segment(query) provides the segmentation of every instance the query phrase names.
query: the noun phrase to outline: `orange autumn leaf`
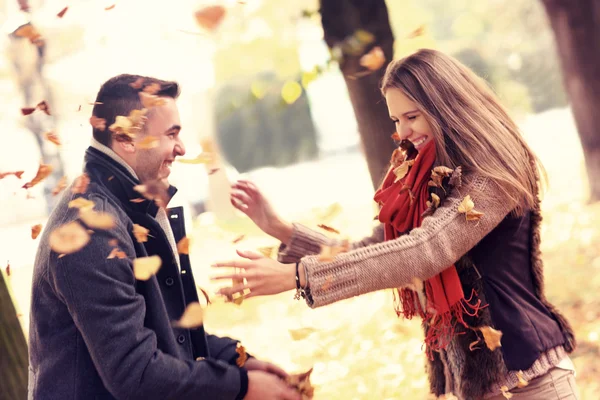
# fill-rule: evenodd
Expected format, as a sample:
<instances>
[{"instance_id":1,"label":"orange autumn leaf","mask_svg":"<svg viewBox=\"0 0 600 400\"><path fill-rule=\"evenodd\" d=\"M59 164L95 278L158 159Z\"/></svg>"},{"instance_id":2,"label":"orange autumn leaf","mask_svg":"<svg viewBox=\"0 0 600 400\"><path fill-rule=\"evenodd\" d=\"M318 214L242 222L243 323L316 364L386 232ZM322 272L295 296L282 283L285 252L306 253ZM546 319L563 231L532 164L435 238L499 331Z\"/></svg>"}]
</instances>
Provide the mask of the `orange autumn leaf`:
<instances>
[{"instance_id":1,"label":"orange autumn leaf","mask_svg":"<svg viewBox=\"0 0 600 400\"><path fill-rule=\"evenodd\" d=\"M10 264L11 263L7 262L6 271L6 275L9 276L11 275L11 269Z\"/></svg>"},{"instance_id":2,"label":"orange autumn leaf","mask_svg":"<svg viewBox=\"0 0 600 400\"><path fill-rule=\"evenodd\" d=\"M424 35L424 34L426 30L426 26L424 25L422 25L420 26L411 32L407 35L407 39L410 39L418 37Z\"/></svg>"},{"instance_id":3,"label":"orange autumn leaf","mask_svg":"<svg viewBox=\"0 0 600 400\"><path fill-rule=\"evenodd\" d=\"M68 9L68 6L67 6L63 8L57 15L58 18L62 18L64 16Z\"/></svg>"},{"instance_id":4,"label":"orange autumn leaf","mask_svg":"<svg viewBox=\"0 0 600 400\"><path fill-rule=\"evenodd\" d=\"M90 182L90 179L87 173L83 173L83 174L76 178L71 188L71 192L74 194L82 194L86 193L88 186Z\"/></svg>"},{"instance_id":5,"label":"orange autumn leaf","mask_svg":"<svg viewBox=\"0 0 600 400\"><path fill-rule=\"evenodd\" d=\"M31 237L34 241L37 238L40 233L42 229L42 224L36 224L31 227Z\"/></svg>"},{"instance_id":6,"label":"orange autumn leaf","mask_svg":"<svg viewBox=\"0 0 600 400\"><path fill-rule=\"evenodd\" d=\"M176 161L185 164L208 164L214 161L214 157L213 153L207 152L206 151L201 153L196 157L192 159L187 159L177 158Z\"/></svg>"},{"instance_id":7,"label":"orange autumn leaf","mask_svg":"<svg viewBox=\"0 0 600 400\"><path fill-rule=\"evenodd\" d=\"M321 252L319 255L319 261L323 261L328 262L333 261L336 256L341 253L345 252L349 250L349 242L345 239L340 246L331 246L321 245Z\"/></svg>"},{"instance_id":8,"label":"orange autumn leaf","mask_svg":"<svg viewBox=\"0 0 600 400\"><path fill-rule=\"evenodd\" d=\"M201 305L197 302L191 302L186 308L183 314L180 319L172 324L175 327L189 329L194 329L199 327L203 325L204 310Z\"/></svg>"},{"instance_id":9,"label":"orange autumn leaf","mask_svg":"<svg viewBox=\"0 0 600 400\"><path fill-rule=\"evenodd\" d=\"M138 78L134 82L129 84L129 86L135 89L139 89L138 90L142 88L144 82L144 78L140 78L142 77Z\"/></svg>"},{"instance_id":10,"label":"orange autumn leaf","mask_svg":"<svg viewBox=\"0 0 600 400\"><path fill-rule=\"evenodd\" d=\"M45 132L43 135L45 139L53 143L58 146L62 145L61 144L60 137L59 139L58 135L52 132Z\"/></svg>"},{"instance_id":11,"label":"orange autumn leaf","mask_svg":"<svg viewBox=\"0 0 600 400\"><path fill-rule=\"evenodd\" d=\"M385 63L386 59L385 55L383 51L380 46L374 46L368 53L364 55L360 58L360 65L372 71L375 71L381 68Z\"/></svg>"},{"instance_id":12,"label":"orange autumn leaf","mask_svg":"<svg viewBox=\"0 0 600 400\"><path fill-rule=\"evenodd\" d=\"M238 342L236 348L236 352L238 353L238 357L236 361L236 365L241 368L244 366L248 358L245 348L240 342Z\"/></svg>"},{"instance_id":13,"label":"orange autumn leaf","mask_svg":"<svg viewBox=\"0 0 600 400\"><path fill-rule=\"evenodd\" d=\"M43 44L43 40L38 30L30 23L28 23L18 28L14 33L15 36L29 39L31 43L40 46Z\"/></svg>"},{"instance_id":14,"label":"orange autumn leaf","mask_svg":"<svg viewBox=\"0 0 600 400\"><path fill-rule=\"evenodd\" d=\"M153 83L144 87L143 92L147 93L151 95L155 95L161 88L160 84L156 83Z\"/></svg>"},{"instance_id":15,"label":"orange autumn leaf","mask_svg":"<svg viewBox=\"0 0 600 400\"><path fill-rule=\"evenodd\" d=\"M244 239L246 235L243 234L235 238L232 242L234 244L236 244L240 242Z\"/></svg>"},{"instance_id":16,"label":"orange autumn leaf","mask_svg":"<svg viewBox=\"0 0 600 400\"><path fill-rule=\"evenodd\" d=\"M145 281L151 278L160 268L162 264L161 258L157 255L152 255L154 256L136 258L133 262L134 275L136 279Z\"/></svg>"},{"instance_id":17,"label":"orange autumn leaf","mask_svg":"<svg viewBox=\"0 0 600 400\"><path fill-rule=\"evenodd\" d=\"M49 234L49 244L52 250L60 254L70 254L80 250L82 248L87 245L90 239L89 233L76 221L72 221L57 228Z\"/></svg>"},{"instance_id":18,"label":"orange autumn leaf","mask_svg":"<svg viewBox=\"0 0 600 400\"><path fill-rule=\"evenodd\" d=\"M102 118L99 118L95 116L91 116L89 121L93 128L103 131L106 129L106 120Z\"/></svg>"},{"instance_id":19,"label":"orange autumn leaf","mask_svg":"<svg viewBox=\"0 0 600 400\"><path fill-rule=\"evenodd\" d=\"M459 205L458 210L459 213L464 213L467 221L479 221L484 214L484 213L474 210L474 202L471 200L470 195L466 195L462 201Z\"/></svg>"},{"instance_id":20,"label":"orange autumn leaf","mask_svg":"<svg viewBox=\"0 0 600 400\"><path fill-rule=\"evenodd\" d=\"M294 374L290 375L285 379L286 383L295 389L300 393L302 400L309 400L313 399L314 393L314 388L310 381L310 376L313 370L312 367L310 370L304 373L298 374Z\"/></svg>"},{"instance_id":21,"label":"orange autumn leaf","mask_svg":"<svg viewBox=\"0 0 600 400\"><path fill-rule=\"evenodd\" d=\"M183 237L177 244L177 250L179 254L182 254L189 255L189 238L187 237Z\"/></svg>"},{"instance_id":22,"label":"orange autumn leaf","mask_svg":"<svg viewBox=\"0 0 600 400\"><path fill-rule=\"evenodd\" d=\"M2 179L8 176L13 175L17 177L19 179L21 179L22 175L25 172L23 171L12 171L10 172L0 173L0 179Z\"/></svg>"},{"instance_id":23,"label":"orange autumn leaf","mask_svg":"<svg viewBox=\"0 0 600 400\"><path fill-rule=\"evenodd\" d=\"M494 328L487 326L482 327L478 328L482 333L487 347L492 351L493 351L499 347L501 347L501 342L502 332L494 329Z\"/></svg>"},{"instance_id":24,"label":"orange autumn leaf","mask_svg":"<svg viewBox=\"0 0 600 400\"><path fill-rule=\"evenodd\" d=\"M114 217L110 214L105 212L98 212L88 208L80 208L79 215L80 219L90 228L96 229L107 230L114 228L116 224Z\"/></svg>"},{"instance_id":25,"label":"orange autumn leaf","mask_svg":"<svg viewBox=\"0 0 600 400\"><path fill-rule=\"evenodd\" d=\"M67 185L66 180L67 180L66 176L63 176L59 181L52 191L52 195L55 196L57 195L65 189Z\"/></svg>"},{"instance_id":26,"label":"orange autumn leaf","mask_svg":"<svg viewBox=\"0 0 600 400\"><path fill-rule=\"evenodd\" d=\"M134 186L134 189L145 197L146 199L155 201L156 204L160 207L165 207L169 199L169 195L167 191L168 187L164 181L158 180L153 181L149 181L142 185L138 185Z\"/></svg>"},{"instance_id":27,"label":"orange autumn leaf","mask_svg":"<svg viewBox=\"0 0 600 400\"><path fill-rule=\"evenodd\" d=\"M52 165L46 164L40 164L37 171L36 176L29 182L24 185L23 184L23 188L28 189L34 186L42 181L46 178L52 173L53 169Z\"/></svg>"},{"instance_id":28,"label":"orange autumn leaf","mask_svg":"<svg viewBox=\"0 0 600 400\"><path fill-rule=\"evenodd\" d=\"M146 108L146 109L158 106L162 106L166 104L166 102L164 98L141 91L139 94L140 99L144 108Z\"/></svg>"},{"instance_id":29,"label":"orange autumn leaf","mask_svg":"<svg viewBox=\"0 0 600 400\"><path fill-rule=\"evenodd\" d=\"M336 229L331 227L324 224L318 224L317 227L329 232L337 234L341 234L339 233L341 232Z\"/></svg>"},{"instance_id":30,"label":"orange autumn leaf","mask_svg":"<svg viewBox=\"0 0 600 400\"><path fill-rule=\"evenodd\" d=\"M516 375L518 379L518 382L517 387L519 388L523 388L529 385L529 382L524 378L524 374L522 370L519 370Z\"/></svg>"},{"instance_id":31,"label":"orange autumn leaf","mask_svg":"<svg viewBox=\"0 0 600 400\"><path fill-rule=\"evenodd\" d=\"M122 259L127 258L127 257L126 253L121 250L117 247L115 247L115 249L114 247L109 255L108 255L107 259L111 259L116 258Z\"/></svg>"},{"instance_id":32,"label":"orange autumn leaf","mask_svg":"<svg viewBox=\"0 0 600 400\"><path fill-rule=\"evenodd\" d=\"M141 203L147 200L143 199L144 198L133 198L135 199L131 199L130 202L135 203Z\"/></svg>"},{"instance_id":33,"label":"orange autumn leaf","mask_svg":"<svg viewBox=\"0 0 600 400\"><path fill-rule=\"evenodd\" d=\"M396 177L395 181L393 182L395 183L402 179L408 174L410 167L414 164L415 160L411 160L407 160L403 162L397 167L393 171Z\"/></svg>"},{"instance_id":34,"label":"orange autumn leaf","mask_svg":"<svg viewBox=\"0 0 600 400\"><path fill-rule=\"evenodd\" d=\"M148 239L149 229L146 228L138 224L133 224L133 233L136 239L139 243L144 243L148 241Z\"/></svg>"},{"instance_id":35,"label":"orange autumn leaf","mask_svg":"<svg viewBox=\"0 0 600 400\"><path fill-rule=\"evenodd\" d=\"M222 21L225 15L226 11L224 7L219 5L205 7L194 14L196 21L201 27L206 29L210 31L214 31L219 25Z\"/></svg>"},{"instance_id":36,"label":"orange autumn leaf","mask_svg":"<svg viewBox=\"0 0 600 400\"><path fill-rule=\"evenodd\" d=\"M145 137L141 141L137 143L137 145L140 149L144 149L145 150L154 148L158 147L159 143L159 139L158 138L154 136L149 135Z\"/></svg>"},{"instance_id":37,"label":"orange autumn leaf","mask_svg":"<svg viewBox=\"0 0 600 400\"><path fill-rule=\"evenodd\" d=\"M50 111L49 106L45 100L43 100L35 107L48 115L50 115Z\"/></svg>"},{"instance_id":38,"label":"orange autumn leaf","mask_svg":"<svg viewBox=\"0 0 600 400\"><path fill-rule=\"evenodd\" d=\"M116 4L112 4L112 5L105 7L106 12L107 11L111 10L115 8Z\"/></svg>"}]
</instances>

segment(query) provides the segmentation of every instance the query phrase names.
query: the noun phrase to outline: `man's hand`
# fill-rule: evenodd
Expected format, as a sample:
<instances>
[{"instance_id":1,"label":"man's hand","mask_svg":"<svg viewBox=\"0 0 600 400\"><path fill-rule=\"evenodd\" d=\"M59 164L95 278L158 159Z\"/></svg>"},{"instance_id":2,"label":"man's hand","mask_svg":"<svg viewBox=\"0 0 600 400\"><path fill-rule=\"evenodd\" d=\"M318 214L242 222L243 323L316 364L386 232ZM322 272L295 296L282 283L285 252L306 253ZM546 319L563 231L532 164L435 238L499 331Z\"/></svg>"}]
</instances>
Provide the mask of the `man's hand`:
<instances>
[{"instance_id":1,"label":"man's hand","mask_svg":"<svg viewBox=\"0 0 600 400\"><path fill-rule=\"evenodd\" d=\"M243 366L249 371L261 371L273 374L283 379L287 378L288 374L281 368L271 363L259 360L255 358L249 358Z\"/></svg>"},{"instance_id":2,"label":"man's hand","mask_svg":"<svg viewBox=\"0 0 600 400\"><path fill-rule=\"evenodd\" d=\"M248 372L248 376L249 382L248 387L248 391L244 399L247 400L301 400L301 395L282 380L275 375L266 372L253 370Z\"/></svg>"}]
</instances>

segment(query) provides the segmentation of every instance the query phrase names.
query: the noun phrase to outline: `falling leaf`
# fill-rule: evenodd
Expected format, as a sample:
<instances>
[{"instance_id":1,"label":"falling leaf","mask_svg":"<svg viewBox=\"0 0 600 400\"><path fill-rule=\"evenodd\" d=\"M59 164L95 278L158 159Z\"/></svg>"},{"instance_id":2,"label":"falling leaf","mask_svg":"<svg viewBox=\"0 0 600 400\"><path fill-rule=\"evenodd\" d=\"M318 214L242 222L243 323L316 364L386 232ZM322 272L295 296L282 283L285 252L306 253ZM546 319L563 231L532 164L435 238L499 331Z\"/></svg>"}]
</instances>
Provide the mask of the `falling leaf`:
<instances>
[{"instance_id":1,"label":"falling leaf","mask_svg":"<svg viewBox=\"0 0 600 400\"><path fill-rule=\"evenodd\" d=\"M2 179L8 176L13 175L17 177L19 179L21 179L22 175L25 172L23 171L10 171L12 172L0 173L0 179Z\"/></svg>"},{"instance_id":2,"label":"falling leaf","mask_svg":"<svg viewBox=\"0 0 600 400\"><path fill-rule=\"evenodd\" d=\"M109 126L109 130L115 134L120 135L124 135L131 136L136 134L132 133L133 125L131 121L127 117L123 116L117 116L114 123Z\"/></svg>"},{"instance_id":3,"label":"falling leaf","mask_svg":"<svg viewBox=\"0 0 600 400\"><path fill-rule=\"evenodd\" d=\"M208 173L208 175L212 175L220 170L220 168L211 168Z\"/></svg>"},{"instance_id":4,"label":"falling leaf","mask_svg":"<svg viewBox=\"0 0 600 400\"><path fill-rule=\"evenodd\" d=\"M484 213L474 210L474 202L471 200L470 195L466 195L462 201L459 205L458 210L459 213L464 213L467 221L479 221L484 214Z\"/></svg>"},{"instance_id":5,"label":"falling leaf","mask_svg":"<svg viewBox=\"0 0 600 400\"><path fill-rule=\"evenodd\" d=\"M86 199L82 197L79 197L73 200L72 200L68 203L68 207L71 208L77 208L81 210L89 210L93 209L95 204L93 201Z\"/></svg>"},{"instance_id":6,"label":"falling leaf","mask_svg":"<svg viewBox=\"0 0 600 400\"><path fill-rule=\"evenodd\" d=\"M294 341L297 341L305 339L313 333L317 332L317 330L313 328L309 327L305 327L305 328L294 329L290 329L289 332L291 336Z\"/></svg>"},{"instance_id":7,"label":"falling leaf","mask_svg":"<svg viewBox=\"0 0 600 400\"><path fill-rule=\"evenodd\" d=\"M83 174L76 178L71 188L71 192L74 194L82 194L86 193L88 186L90 182L90 179L87 173L83 173Z\"/></svg>"},{"instance_id":8,"label":"falling leaf","mask_svg":"<svg viewBox=\"0 0 600 400\"><path fill-rule=\"evenodd\" d=\"M134 82L129 84L129 86L135 89L141 89L144 83L144 78L140 77L141 78L137 78Z\"/></svg>"},{"instance_id":9,"label":"falling leaf","mask_svg":"<svg viewBox=\"0 0 600 400\"><path fill-rule=\"evenodd\" d=\"M236 348L236 352L238 353L238 357L236 361L237 366L241 368L245 365L246 362L248 357L244 346L239 342L238 341Z\"/></svg>"},{"instance_id":10,"label":"falling leaf","mask_svg":"<svg viewBox=\"0 0 600 400\"><path fill-rule=\"evenodd\" d=\"M424 34L426 30L426 26L424 25L422 25L420 26L411 32L407 35L407 39L410 39L418 37L424 35Z\"/></svg>"},{"instance_id":11,"label":"falling leaf","mask_svg":"<svg viewBox=\"0 0 600 400\"><path fill-rule=\"evenodd\" d=\"M337 234L341 234L339 233L341 232L336 229L331 227L324 224L318 224L317 227L329 232Z\"/></svg>"},{"instance_id":12,"label":"falling leaf","mask_svg":"<svg viewBox=\"0 0 600 400\"><path fill-rule=\"evenodd\" d=\"M6 271L6 275L9 276L11 275L11 267L9 262L7 262Z\"/></svg>"},{"instance_id":13,"label":"falling leaf","mask_svg":"<svg viewBox=\"0 0 600 400\"><path fill-rule=\"evenodd\" d=\"M289 105L293 104L302 94L302 86L298 82L294 81L288 81L284 83L284 84L281 90L281 96L285 103Z\"/></svg>"},{"instance_id":14,"label":"falling leaf","mask_svg":"<svg viewBox=\"0 0 600 400\"><path fill-rule=\"evenodd\" d=\"M63 176L59 181L52 191L52 195L55 196L57 195L65 189L67 184L66 185L66 180L67 180L66 176Z\"/></svg>"},{"instance_id":15,"label":"falling leaf","mask_svg":"<svg viewBox=\"0 0 600 400\"><path fill-rule=\"evenodd\" d=\"M43 44L43 40L39 32L31 23L27 23L17 29L14 33L15 36L29 39L31 43L39 46Z\"/></svg>"},{"instance_id":16,"label":"falling leaf","mask_svg":"<svg viewBox=\"0 0 600 400\"><path fill-rule=\"evenodd\" d=\"M179 254L182 254L189 255L189 238L187 237L183 237L177 244L177 250Z\"/></svg>"},{"instance_id":17,"label":"falling leaf","mask_svg":"<svg viewBox=\"0 0 600 400\"><path fill-rule=\"evenodd\" d=\"M147 135L139 142L137 144L138 147L145 150L155 148L159 146L159 139L156 137L151 135Z\"/></svg>"},{"instance_id":18,"label":"falling leaf","mask_svg":"<svg viewBox=\"0 0 600 400\"><path fill-rule=\"evenodd\" d=\"M148 241L148 239L149 229L146 228L138 224L133 224L133 233L138 243L144 243Z\"/></svg>"},{"instance_id":19,"label":"falling leaf","mask_svg":"<svg viewBox=\"0 0 600 400\"><path fill-rule=\"evenodd\" d=\"M391 138L395 141L401 141L401 138L398 132L394 132L391 136Z\"/></svg>"},{"instance_id":20,"label":"falling leaf","mask_svg":"<svg viewBox=\"0 0 600 400\"><path fill-rule=\"evenodd\" d=\"M394 182L395 183L404 178L407 174L411 166L414 164L415 160L407 160L403 162L402 163L402 164L396 168L393 171L396 176L396 178Z\"/></svg>"},{"instance_id":21,"label":"falling leaf","mask_svg":"<svg viewBox=\"0 0 600 400\"><path fill-rule=\"evenodd\" d=\"M232 242L234 244L236 244L243 240L245 237L245 235L243 234L235 238Z\"/></svg>"},{"instance_id":22,"label":"falling leaf","mask_svg":"<svg viewBox=\"0 0 600 400\"><path fill-rule=\"evenodd\" d=\"M214 158L213 154L205 151L201 153L196 157L192 159L186 159L176 158L176 161L185 164L208 164L213 162Z\"/></svg>"},{"instance_id":23,"label":"falling leaf","mask_svg":"<svg viewBox=\"0 0 600 400\"><path fill-rule=\"evenodd\" d=\"M199 286L196 286L198 290L202 293L207 303L207 305L210 305L212 303L208 294L206 290L205 290Z\"/></svg>"},{"instance_id":24,"label":"falling leaf","mask_svg":"<svg viewBox=\"0 0 600 400\"><path fill-rule=\"evenodd\" d=\"M144 108L148 109L157 106L162 106L166 104L166 100L164 98L154 95L149 94L144 92L140 92L139 95L141 101Z\"/></svg>"},{"instance_id":25,"label":"falling leaf","mask_svg":"<svg viewBox=\"0 0 600 400\"><path fill-rule=\"evenodd\" d=\"M53 169L52 165L46 164L40 164L37 171L36 176L29 182L24 185L23 184L23 188L28 189L34 186L39 183L46 178L52 173Z\"/></svg>"},{"instance_id":26,"label":"falling leaf","mask_svg":"<svg viewBox=\"0 0 600 400\"><path fill-rule=\"evenodd\" d=\"M99 118L95 116L91 116L89 121L93 128L103 131L106 129L106 120L102 118Z\"/></svg>"},{"instance_id":27,"label":"falling leaf","mask_svg":"<svg viewBox=\"0 0 600 400\"><path fill-rule=\"evenodd\" d=\"M50 111L49 106L45 100L44 100L39 103L37 103L39 104L35 107L42 111L48 115L50 115Z\"/></svg>"},{"instance_id":28,"label":"falling leaf","mask_svg":"<svg viewBox=\"0 0 600 400\"><path fill-rule=\"evenodd\" d=\"M87 104L92 105L101 105L105 104L103 102L99 102L95 101L96 102L90 102Z\"/></svg>"},{"instance_id":29,"label":"falling leaf","mask_svg":"<svg viewBox=\"0 0 600 400\"><path fill-rule=\"evenodd\" d=\"M156 83L153 83L144 87L143 92L153 95L160 91L161 87L160 84Z\"/></svg>"},{"instance_id":30,"label":"falling leaf","mask_svg":"<svg viewBox=\"0 0 600 400\"><path fill-rule=\"evenodd\" d=\"M37 224L31 227L31 235L32 239L36 239L40 233L42 229L42 224Z\"/></svg>"},{"instance_id":31,"label":"falling leaf","mask_svg":"<svg viewBox=\"0 0 600 400\"><path fill-rule=\"evenodd\" d=\"M112 247L117 247L118 245L118 240L116 239L110 239L108 242L108 244Z\"/></svg>"},{"instance_id":32,"label":"falling leaf","mask_svg":"<svg viewBox=\"0 0 600 400\"><path fill-rule=\"evenodd\" d=\"M209 31L213 31L219 26L223 19L226 11L224 7L219 5L205 7L198 11L196 11L194 15L197 23L203 28Z\"/></svg>"},{"instance_id":33,"label":"falling leaf","mask_svg":"<svg viewBox=\"0 0 600 400\"><path fill-rule=\"evenodd\" d=\"M160 207L165 207L168 203L169 199L169 195L167 191L168 187L163 180L156 180L147 182L143 185L138 185L134 186L134 190L135 190L144 196L146 199L155 201L156 204Z\"/></svg>"},{"instance_id":34,"label":"falling leaf","mask_svg":"<svg viewBox=\"0 0 600 400\"><path fill-rule=\"evenodd\" d=\"M348 251L348 245L336 246L331 246L321 245L321 252L319 255L319 261L329 262L334 260L335 257L339 254Z\"/></svg>"},{"instance_id":35,"label":"falling leaf","mask_svg":"<svg viewBox=\"0 0 600 400\"><path fill-rule=\"evenodd\" d=\"M127 258L127 257L126 253L121 250L117 247L114 247L111 252L108 256L107 259L111 259L116 258L123 259Z\"/></svg>"},{"instance_id":36,"label":"falling leaf","mask_svg":"<svg viewBox=\"0 0 600 400\"><path fill-rule=\"evenodd\" d=\"M333 278L332 276L328 276L325 282L321 287L321 288L322 291L326 291L332 286L333 282Z\"/></svg>"},{"instance_id":37,"label":"falling leaf","mask_svg":"<svg viewBox=\"0 0 600 400\"><path fill-rule=\"evenodd\" d=\"M90 239L90 235L78 222L72 221L57 228L50 233L49 240L50 248L57 253L62 254L70 254L75 252L86 246Z\"/></svg>"},{"instance_id":38,"label":"falling leaf","mask_svg":"<svg viewBox=\"0 0 600 400\"><path fill-rule=\"evenodd\" d=\"M105 7L106 12L107 11L111 10L115 8L116 4L112 4L112 5Z\"/></svg>"},{"instance_id":39,"label":"falling leaf","mask_svg":"<svg viewBox=\"0 0 600 400\"><path fill-rule=\"evenodd\" d=\"M431 193L431 196L432 200L426 202L428 208L434 207L432 208L438 208L440 204L441 199L440 198L437 194L433 193Z\"/></svg>"},{"instance_id":40,"label":"falling leaf","mask_svg":"<svg viewBox=\"0 0 600 400\"><path fill-rule=\"evenodd\" d=\"M480 339L477 340L470 343L469 348L470 351L473 351L480 348L476 346L480 343Z\"/></svg>"},{"instance_id":41,"label":"falling leaf","mask_svg":"<svg viewBox=\"0 0 600 400\"><path fill-rule=\"evenodd\" d=\"M107 230L114 228L116 224L114 217L110 214L105 212L98 212L88 208L80 208L79 215L80 219L90 228L96 229Z\"/></svg>"},{"instance_id":42,"label":"falling leaf","mask_svg":"<svg viewBox=\"0 0 600 400\"><path fill-rule=\"evenodd\" d=\"M136 203L141 203L147 200L143 198L133 198L135 199L131 199L130 202L134 203L138 204Z\"/></svg>"},{"instance_id":43,"label":"falling leaf","mask_svg":"<svg viewBox=\"0 0 600 400\"><path fill-rule=\"evenodd\" d=\"M26 116L32 114L36 109L37 108L27 107L23 107L25 108L21 108L21 113Z\"/></svg>"},{"instance_id":44,"label":"falling leaf","mask_svg":"<svg viewBox=\"0 0 600 400\"><path fill-rule=\"evenodd\" d=\"M134 275L136 279L140 280L145 281L151 278L158 271L162 264L161 258L157 255L153 255L153 256L137 258L133 260L133 265Z\"/></svg>"},{"instance_id":45,"label":"falling leaf","mask_svg":"<svg viewBox=\"0 0 600 400\"><path fill-rule=\"evenodd\" d=\"M55 133L51 132L45 132L43 135L45 139L53 143L58 146L62 145L61 144L60 138Z\"/></svg>"},{"instance_id":46,"label":"falling leaf","mask_svg":"<svg viewBox=\"0 0 600 400\"><path fill-rule=\"evenodd\" d=\"M267 246L265 247L261 247L257 249L257 251L266 257L271 258L271 256L276 247L272 246Z\"/></svg>"},{"instance_id":47,"label":"falling leaf","mask_svg":"<svg viewBox=\"0 0 600 400\"><path fill-rule=\"evenodd\" d=\"M298 374L293 374L286 377L286 383L298 391L301 395L302 400L311 400L314 395L314 388L310 382L310 376L314 368L311 368L310 370L304 373Z\"/></svg>"},{"instance_id":48,"label":"falling leaf","mask_svg":"<svg viewBox=\"0 0 600 400\"><path fill-rule=\"evenodd\" d=\"M372 71L375 71L381 68L384 64L386 60L385 55L383 51L380 46L374 46L368 53L364 55L360 58L360 65Z\"/></svg>"},{"instance_id":49,"label":"falling leaf","mask_svg":"<svg viewBox=\"0 0 600 400\"><path fill-rule=\"evenodd\" d=\"M501 342L502 332L488 326L484 326L484 327L477 328L482 332L487 347L492 351L501 346Z\"/></svg>"},{"instance_id":50,"label":"falling leaf","mask_svg":"<svg viewBox=\"0 0 600 400\"><path fill-rule=\"evenodd\" d=\"M112 181L114 178L114 176L112 175L106 180L108 181Z\"/></svg>"},{"instance_id":51,"label":"falling leaf","mask_svg":"<svg viewBox=\"0 0 600 400\"><path fill-rule=\"evenodd\" d=\"M82 106L80 105L79 104L77 111L77 112L81 111Z\"/></svg>"},{"instance_id":52,"label":"falling leaf","mask_svg":"<svg viewBox=\"0 0 600 400\"><path fill-rule=\"evenodd\" d=\"M57 15L58 18L62 18L64 16L68 9L68 6L67 6L63 8Z\"/></svg>"},{"instance_id":53,"label":"falling leaf","mask_svg":"<svg viewBox=\"0 0 600 400\"><path fill-rule=\"evenodd\" d=\"M507 386L505 385L500 388L502 395L507 399L511 399L513 396L513 394L509 392L509 390Z\"/></svg>"},{"instance_id":54,"label":"falling leaf","mask_svg":"<svg viewBox=\"0 0 600 400\"><path fill-rule=\"evenodd\" d=\"M518 388L523 388L529 385L529 382L524 378L524 374L521 370L517 372L516 375L518 379Z\"/></svg>"},{"instance_id":55,"label":"falling leaf","mask_svg":"<svg viewBox=\"0 0 600 400\"><path fill-rule=\"evenodd\" d=\"M197 328L203 325L203 321L204 311L201 305L197 302L191 302L186 308L181 318L177 321L173 322L173 326L180 328L192 329Z\"/></svg>"}]
</instances>

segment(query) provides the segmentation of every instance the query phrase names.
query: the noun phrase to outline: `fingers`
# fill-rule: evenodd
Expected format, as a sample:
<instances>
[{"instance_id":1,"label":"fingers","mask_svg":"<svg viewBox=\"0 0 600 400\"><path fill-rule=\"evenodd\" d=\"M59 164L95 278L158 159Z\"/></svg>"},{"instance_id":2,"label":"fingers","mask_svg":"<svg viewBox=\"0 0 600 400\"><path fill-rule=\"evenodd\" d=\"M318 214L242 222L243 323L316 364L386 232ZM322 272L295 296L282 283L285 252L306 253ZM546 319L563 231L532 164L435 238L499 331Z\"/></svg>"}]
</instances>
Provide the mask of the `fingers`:
<instances>
[{"instance_id":1,"label":"fingers","mask_svg":"<svg viewBox=\"0 0 600 400\"><path fill-rule=\"evenodd\" d=\"M278 366L270 363L267 363L267 372L269 372L276 375L281 378L284 379L288 377L288 373L284 370Z\"/></svg>"},{"instance_id":2,"label":"fingers","mask_svg":"<svg viewBox=\"0 0 600 400\"><path fill-rule=\"evenodd\" d=\"M236 274L231 274L221 275L210 277L210 279L214 281L225 280L243 280L245 277L245 275L238 273L234 273Z\"/></svg>"},{"instance_id":3,"label":"fingers","mask_svg":"<svg viewBox=\"0 0 600 400\"><path fill-rule=\"evenodd\" d=\"M243 250L239 250L239 249L235 251L239 256L250 260L256 260L260 259L265 258L261 253L258 253L253 251Z\"/></svg>"},{"instance_id":4,"label":"fingers","mask_svg":"<svg viewBox=\"0 0 600 400\"><path fill-rule=\"evenodd\" d=\"M290 388L292 387L287 386L283 392L282 391L281 398L284 400L302 400L302 398L299 392L294 389Z\"/></svg>"},{"instance_id":5,"label":"fingers","mask_svg":"<svg viewBox=\"0 0 600 400\"><path fill-rule=\"evenodd\" d=\"M252 268L253 264L249 262L242 260L239 260L235 261L231 261L219 262L212 264L212 267L218 267L216 268L225 267L236 268L247 269Z\"/></svg>"},{"instance_id":6,"label":"fingers","mask_svg":"<svg viewBox=\"0 0 600 400\"><path fill-rule=\"evenodd\" d=\"M245 192L241 190L237 189L233 189L231 193L231 197L239 201L244 204L249 205L254 204L254 202L252 198Z\"/></svg>"},{"instance_id":7,"label":"fingers","mask_svg":"<svg viewBox=\"0 0 600 400\"><path fill-rule=\"evenodd\" d=\"M231 186L234 189L240 190L244 192L253 199L255 200L261 195L260 191L257 186L253 183L249 181L245 180L239 180Z\"/></svg>"}]
</instances>

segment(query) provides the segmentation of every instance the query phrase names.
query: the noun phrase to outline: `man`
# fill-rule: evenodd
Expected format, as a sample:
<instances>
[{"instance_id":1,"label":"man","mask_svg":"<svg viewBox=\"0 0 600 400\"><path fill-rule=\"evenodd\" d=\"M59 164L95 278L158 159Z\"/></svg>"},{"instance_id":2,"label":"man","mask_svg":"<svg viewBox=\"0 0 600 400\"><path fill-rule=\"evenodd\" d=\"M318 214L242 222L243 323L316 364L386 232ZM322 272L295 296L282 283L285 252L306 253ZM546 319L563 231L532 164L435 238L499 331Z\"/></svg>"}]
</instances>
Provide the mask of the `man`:
<instances>
[{"instance_id":1,"label":"man","mask_svg":"<svg viewBox=\"0 0 600 400\"><path fill-rule=\"evenodd\" d=\"M178 83L131 75L120 75L109 80L100 88L93 111L93 140L85 155L84 171L91 182L85 189L85 178L77 180L62 198L50 217L40 243L34 267L31 309L29 399L247 399L300 399L299 395L284 383L285 372L273 365L250 357L243 368L238 367L237 341L205 334L203 327L192 329L174 327L172 322L181 318L187 305L199 301L188 256L177 252L177 243L186 235L181 208L166 211L164 207L176 190L166 184L172 162L186 152L179 135L181 125L176 102L179 92ZM136 279L134 260L158 255L163 263L160 269L146 280ZM135 224L147 229L147 237L136 236L133 232Z\"/></svg>"}]
</instances>

